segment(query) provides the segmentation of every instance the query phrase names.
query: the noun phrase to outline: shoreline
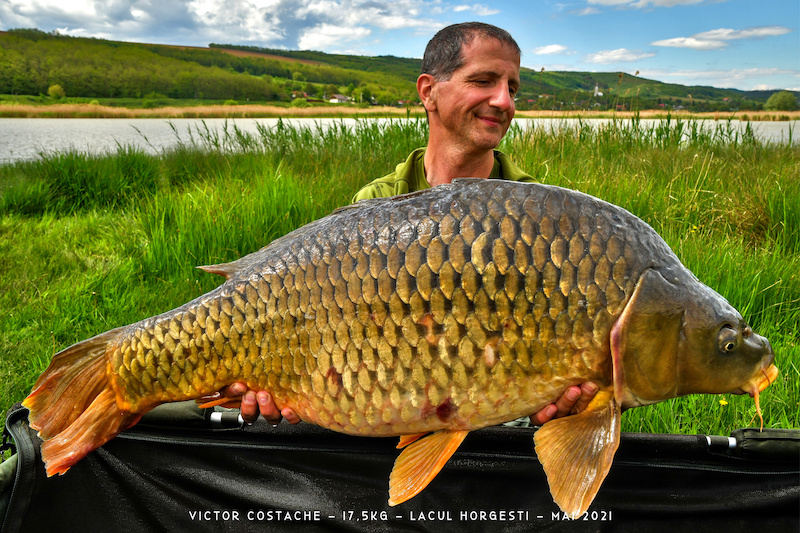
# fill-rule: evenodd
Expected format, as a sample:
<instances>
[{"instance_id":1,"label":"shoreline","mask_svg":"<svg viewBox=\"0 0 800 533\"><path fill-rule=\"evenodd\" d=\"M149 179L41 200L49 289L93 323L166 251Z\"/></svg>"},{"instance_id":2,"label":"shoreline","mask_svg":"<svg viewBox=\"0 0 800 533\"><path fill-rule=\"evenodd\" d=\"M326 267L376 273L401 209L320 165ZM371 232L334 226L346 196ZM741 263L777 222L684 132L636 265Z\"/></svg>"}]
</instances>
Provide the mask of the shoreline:
<instances>
[{"instance_id":1,"label":"shoreline","mask_svg":"<svg viewBox=\"0 0 800 533\"><path fill-rule=\"evenodd\" d=\"M423 107L398 108L385 106L364 107L342 106L316 106L301 108L294 108L266 105L218 105L179 107L173 106L145 109L138 109L87 104L54 104L41 106L26 104L1 104L0 109L0 118L186 118L201 119L224 118L421 118L425 115ZM711 112L696 113L684 110L678 111L644 110L636 112L628 111L516 111L515 118L611 119L615 118L628 119L636 117L647 119L683 119L694 120L785 121L800 120L800 111L767 111Z\"/></svg>"}]
</instances>

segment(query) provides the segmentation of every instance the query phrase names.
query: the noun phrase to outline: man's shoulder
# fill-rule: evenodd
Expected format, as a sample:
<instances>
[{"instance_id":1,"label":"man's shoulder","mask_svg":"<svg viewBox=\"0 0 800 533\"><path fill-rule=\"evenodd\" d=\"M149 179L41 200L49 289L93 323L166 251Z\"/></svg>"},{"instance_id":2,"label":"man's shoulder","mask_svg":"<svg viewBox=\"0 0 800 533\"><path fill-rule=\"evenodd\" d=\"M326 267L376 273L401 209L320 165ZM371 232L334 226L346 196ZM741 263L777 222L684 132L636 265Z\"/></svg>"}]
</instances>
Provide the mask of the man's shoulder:
<instances>
[{"instance_id":1,"label":"man's shoulder","mask_svg":"<svg viewBox=\"0 0 800 533\"><path fill-rule=\"evenodd\" d=\"M363 187L354 195L352 202L356 202L360 200L376 198L381 198L399 195L409 192L408 187L408 183L404 180L399 178L395 172L385 176L374 180Z\"/></svg>"},{"instance_id":2,"label":"man's shoulder","mask_svg":"<svg viewBox=\"0 0 800 533\"><path fill-rule=\"evenodd\" d=\"M512 181L529 182L535 182L536 180L529 174L523 170L513 162L509 156L502 152L495 150L495 157L500 164L501 168L501 175L503 179Z\"/></svg>"},{"instance_id":3,"label":"man's shoulder","mask_svg":"<svg viewBox=\"0 0 800 533\"><path fill-rule=\"evenodd\" d=\"M412 152L405 161L397 165L394 172L374 180L363 187L354 195L352 202L367 199L388 197L413 192L416 188L416 179L415 166L418 158L424 154L424 148L420 148Z\"/></svg>"}]
</instances>

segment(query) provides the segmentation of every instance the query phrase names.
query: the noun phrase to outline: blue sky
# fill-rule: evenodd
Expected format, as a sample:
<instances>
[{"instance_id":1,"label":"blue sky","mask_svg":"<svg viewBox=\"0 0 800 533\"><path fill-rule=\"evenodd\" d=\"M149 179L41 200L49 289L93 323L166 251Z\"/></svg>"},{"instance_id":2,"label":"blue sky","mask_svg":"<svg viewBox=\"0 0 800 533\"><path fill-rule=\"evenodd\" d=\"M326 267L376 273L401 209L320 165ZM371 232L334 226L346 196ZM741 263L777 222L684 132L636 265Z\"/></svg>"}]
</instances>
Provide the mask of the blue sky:
<instances>
[{"instance_id":1,"label":"blue sky","mask_svg":"<svg viewBox=\"0 0 800 533\"><path fill-rule=\"evenodd\" d=\"M290 49L308 49L336 53L421 57L428 39L442 26L475 19L504 27L517 39L523 51L522 65L538 70L620 71L666 82L743 89L800 89L800 0L546 0L534 1L484 0L479 3L443 0L0 0L0 29L35 28L71 35L126 41L205 46L212 42Z\"/></svg>"}]
</instances>

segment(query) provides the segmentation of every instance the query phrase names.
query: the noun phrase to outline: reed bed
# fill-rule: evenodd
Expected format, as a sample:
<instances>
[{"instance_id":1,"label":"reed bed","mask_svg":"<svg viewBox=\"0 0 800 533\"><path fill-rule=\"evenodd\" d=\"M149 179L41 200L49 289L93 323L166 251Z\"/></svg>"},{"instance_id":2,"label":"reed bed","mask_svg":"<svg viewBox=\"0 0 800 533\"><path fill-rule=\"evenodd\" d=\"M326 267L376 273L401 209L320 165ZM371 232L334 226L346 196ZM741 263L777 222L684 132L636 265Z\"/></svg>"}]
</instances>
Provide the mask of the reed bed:
<instances>
[{"instance_id":1,"label":"reed bed","mask_svg":"<svg viewBox=\"0 0 800 533\"><path fill-rule=\"evenodd\" d=\"M360 106L348 104L314 104L307 107L292 107L265 104L168 106L148 108L115 107L88 103L29 104L2 102L0 106L0 117L9 118L246 118L328 118L351 117L422 117L426 113L421 106L400 107L384 106ZM743 121L800 121L800 111L692 112L685 110L650 110L626 111L572 110L568 111L552 110L516 111L517 118L576 118L625 119L639 118L648 119L664 119L668 117L678 117L682 119L720 121L736 120Z\"/></svg>"},{"instance_id":2,"label":"reed bed","mask_svg":"<svg viewBox=\"0 0 800 533\"><path fill-rule=\"evenodd\" d=\"M228 261L255 250L282 235L345 204L362 184L393 169L411 150L426 143L427 124L422 120L359 121L353 126L295 127L283 122L250 134L231 125L218 134L200 126L174 148L153 156L125 146L106 156L66 153L0 167L0 303L6 312L1 315L0 410L23 398L52 355L68 345L105 330L171 309L215 287L220 279L197 270L194 266ZM636 120L591 127L584 123L551 131L513 128L500 147L539 181L581 190L627 208L654 227L698 277L725 296L773 346L781 376L762 396L765 424L772 427L800 428L800 197L800 148L787 144L767 144L722 122L709 129L692 120L671 120L647 126ZM624 431L723 434L754 423L755 407L750 397L691 396L624 413Z\"/></svg>"}]
</instances>

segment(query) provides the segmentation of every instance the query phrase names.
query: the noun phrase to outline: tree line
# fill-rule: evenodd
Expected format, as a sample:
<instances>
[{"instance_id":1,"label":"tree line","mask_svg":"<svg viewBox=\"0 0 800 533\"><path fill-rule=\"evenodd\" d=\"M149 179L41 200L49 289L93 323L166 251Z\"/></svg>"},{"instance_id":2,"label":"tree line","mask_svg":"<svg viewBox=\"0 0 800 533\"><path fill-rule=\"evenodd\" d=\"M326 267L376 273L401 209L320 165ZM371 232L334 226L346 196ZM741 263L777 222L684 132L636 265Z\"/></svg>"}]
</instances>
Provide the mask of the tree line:
<instances>
[{"instance_id":1,"label":"tree line","mask_svg":"<svg viewBox=\"0 0 800 533\"><path fill-rule=\"evenodd\" d=\"M61 85L66 95L94 98L142 98L148 95L159 95L179 99L245 100L262 101L289 100L305 93L314 98L341 91L356 95L361 100L366 93L368 104L377 98L388 104L413 92L414 83L379 72L371 73L333 67L254 57L240 57L218 50L115 42L97 39L69 37L32 29L15 29L0 35L0 94L27 95L45 94L52 85Z\"/></svg>"}]
</instances>

